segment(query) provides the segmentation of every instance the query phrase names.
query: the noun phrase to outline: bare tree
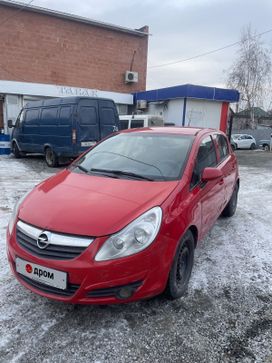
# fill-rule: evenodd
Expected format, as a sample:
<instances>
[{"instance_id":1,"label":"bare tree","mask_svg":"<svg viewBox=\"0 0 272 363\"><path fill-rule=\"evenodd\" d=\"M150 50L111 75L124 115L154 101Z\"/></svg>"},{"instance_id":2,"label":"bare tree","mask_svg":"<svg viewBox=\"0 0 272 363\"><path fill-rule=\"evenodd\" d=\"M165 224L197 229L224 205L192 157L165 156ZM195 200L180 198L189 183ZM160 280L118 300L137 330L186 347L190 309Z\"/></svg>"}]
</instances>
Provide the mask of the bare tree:
<instances>
[{"instance_id":1,"label":"bare tree","mask_svg":"<svg viewBox=\"0 0 272 363\"><path fill-rule=\"evenodd\" d=\"M250 127L255 128L256 124L254 118L254 107L258 106L262 107L264 98L271 81L271 61L269 52L263 45L259 36L256 35L256 32L253 33L250 24L242 31L241 36L240 47L238 51L237 58L231 68L228 75L228 86L238 89L241 94L240 106L249 110L250 114Z\"/></svg>"}]
</instances>

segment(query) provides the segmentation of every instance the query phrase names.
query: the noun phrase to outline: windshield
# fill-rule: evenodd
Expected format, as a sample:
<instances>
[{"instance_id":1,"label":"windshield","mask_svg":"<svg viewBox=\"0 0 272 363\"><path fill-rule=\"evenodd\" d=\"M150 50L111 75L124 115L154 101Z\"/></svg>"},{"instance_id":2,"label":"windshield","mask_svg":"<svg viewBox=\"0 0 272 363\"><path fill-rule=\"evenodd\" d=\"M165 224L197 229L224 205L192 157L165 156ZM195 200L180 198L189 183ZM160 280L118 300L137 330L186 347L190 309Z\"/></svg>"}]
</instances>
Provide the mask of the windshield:
<instances>
[{"instance_id":1,"label":"windshield","mask_svg":"<svg viewBox=\"0 0 272 363\"><path fill-rule=\"evenodd\" d=\"M107 139L93 148L73 165L71 166L76 168L81 172L112 177L153 180L175 180L179 179L182 173L188 152L192 143L193 137L188 135L180 135L160 134L137 132L132 133L121 133Z\"/></svg>"}]
</instances>

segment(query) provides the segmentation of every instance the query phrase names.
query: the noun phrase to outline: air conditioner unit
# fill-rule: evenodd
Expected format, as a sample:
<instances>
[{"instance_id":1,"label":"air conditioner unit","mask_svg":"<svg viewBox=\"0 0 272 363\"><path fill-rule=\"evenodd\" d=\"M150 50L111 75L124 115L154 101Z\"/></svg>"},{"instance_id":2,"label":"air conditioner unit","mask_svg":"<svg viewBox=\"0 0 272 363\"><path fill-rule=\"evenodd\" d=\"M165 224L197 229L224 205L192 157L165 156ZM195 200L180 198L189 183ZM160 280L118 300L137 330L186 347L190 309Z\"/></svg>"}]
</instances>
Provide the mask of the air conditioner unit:
<instances>
[{"instance_id":1,"label":"air conditioner unit","mask_svg":"<svg viewBox=\"0 0 272 363\"><path fill-rule=\"evenodd\" d=\"M137 103L136 108L139 110L146 109L147 107L147 101L145 100L137 100Z\"/></svg>"},{"instance_id":2,"label":"air conditioner unit","mask_svg":"<svg viewBox=\"0 0 272 363\"><path fill-rule=\"evenodd\" d=\"M137 83L138 81L138 72L126 71L125 76L125 82L128 83Z\"/></svg>"}]
</instances>

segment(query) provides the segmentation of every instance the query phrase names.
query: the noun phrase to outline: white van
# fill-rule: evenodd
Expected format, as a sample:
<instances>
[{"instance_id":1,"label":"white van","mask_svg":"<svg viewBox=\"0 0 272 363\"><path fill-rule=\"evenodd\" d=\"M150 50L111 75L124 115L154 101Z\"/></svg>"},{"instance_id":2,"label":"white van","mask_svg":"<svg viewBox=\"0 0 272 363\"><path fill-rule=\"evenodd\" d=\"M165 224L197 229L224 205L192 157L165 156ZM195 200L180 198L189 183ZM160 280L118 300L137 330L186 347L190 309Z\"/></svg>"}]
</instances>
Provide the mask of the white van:
<instances>
[{"instance_id":1,"label":"white van","mask_svg":"<svg viewBox=\"0 0 272 363\"><path fill-rule=\"evenodd\" d=\"M120 124L120 129L123 130L132 128L151 127L160 126L164 126L163 118L161 116L151 115L121 115L123 116L119 116Z\"/></svg>"}]
</instances>

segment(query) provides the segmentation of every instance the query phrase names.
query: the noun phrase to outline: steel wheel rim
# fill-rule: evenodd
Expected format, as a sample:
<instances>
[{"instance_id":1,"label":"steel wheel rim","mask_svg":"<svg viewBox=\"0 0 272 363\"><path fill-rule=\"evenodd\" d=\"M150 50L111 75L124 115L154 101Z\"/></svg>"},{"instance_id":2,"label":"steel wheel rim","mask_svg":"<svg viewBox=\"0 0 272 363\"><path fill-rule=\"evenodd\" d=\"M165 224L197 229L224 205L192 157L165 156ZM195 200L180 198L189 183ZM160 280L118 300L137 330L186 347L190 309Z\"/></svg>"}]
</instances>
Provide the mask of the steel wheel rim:
<instances>
[{"instance_id":1,"label":"steel wheel rim","mask_svg":"<svg viewBox=\"0 0 272 363\"><path fill-rule=\"evenodd\" d=\"M189 268L190 253L189 248L186 246L188 245L184 245L181 250L178 258L176 272L176 284L178 288L182 287L187 280L188 278L189 271L188 266Z\"/></svg>"}]
</instances>

